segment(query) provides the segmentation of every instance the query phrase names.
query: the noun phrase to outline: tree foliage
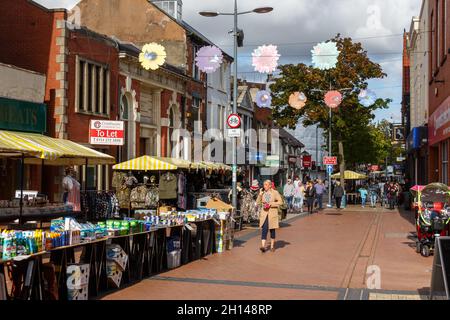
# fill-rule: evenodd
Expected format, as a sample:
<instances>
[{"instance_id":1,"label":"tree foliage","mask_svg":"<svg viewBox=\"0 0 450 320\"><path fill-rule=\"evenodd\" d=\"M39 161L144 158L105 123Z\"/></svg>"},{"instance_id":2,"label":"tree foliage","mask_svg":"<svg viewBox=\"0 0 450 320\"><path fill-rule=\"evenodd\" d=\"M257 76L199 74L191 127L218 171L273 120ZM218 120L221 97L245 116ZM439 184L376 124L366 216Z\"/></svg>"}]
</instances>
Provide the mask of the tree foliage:
<instances>
[{"instance_id":1,"label":"tree foliage","mask_svg":"<svg viewBox=\"0 0 450 320\"><path fill-rule=\"evenodd\" d=\"M332 110L332 120L333 150L337 150L338 143L342 143L344 147L344 154L339 156L351 164L364 163L374 163L382 157L379 148L382 143L380 134L372 124L375 117L374 111L381 108L387 108L390 100L378 99L371 107L365 107L360 104L358 97L359 92L368 87L368 79L380 79L386 77L380 65L371 61L361 43L354 43L351 38L343 38L339 35L329 41L336 42L337 46L341 52L336 68L325 71L320 70L302 63L295 65L291 64L280 66L281 74L270 87L273 94L273 118L277 124L283 127L295 128L300 121L306 126L317 124L323 129L328 137L329 119L329 109L324 102L324 96L327 90L340 90L344 97L342 104L339 108ZM308 99L305 107L299 111L288 106L289 96L296 91L304 92Z\"/></svg>"}]
</instances>

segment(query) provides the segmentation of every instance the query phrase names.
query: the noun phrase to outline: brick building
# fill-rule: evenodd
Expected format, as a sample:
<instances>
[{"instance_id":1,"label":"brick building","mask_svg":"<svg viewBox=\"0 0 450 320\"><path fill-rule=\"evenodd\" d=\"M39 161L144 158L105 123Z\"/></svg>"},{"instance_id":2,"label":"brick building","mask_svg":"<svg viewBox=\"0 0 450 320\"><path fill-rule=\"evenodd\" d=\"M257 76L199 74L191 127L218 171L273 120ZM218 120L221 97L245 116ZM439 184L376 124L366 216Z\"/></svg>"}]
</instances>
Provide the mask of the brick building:
<instances>
[{"instance_id":1,"label":"brick building","mask_svg":"<svg viewBox=\"0 0 450 320\"><path fill-rule=\"evenodd\" d=\"M448 1L437 0L428 2L428 15L430 29L429 46L430 51L429 60L429 105L428 134L429 154L428 158L429 164L429 168L428 172L429 182L434 182L439 181L446 184L450 184L449 170L450 142L450 77L450 62L448 58L450 51L450 33L448 32L450 25L450 13L448 9Z\"/></svg>"},{"instance_id":2,"label":"brick building","mask_svg":"<svg viewBox=\"0 0 450 320\"><path fill-rule=\"evenodd\" d=\"M70 140L114 156L118 154L118 147L107 147L97 148L89 145L89 124L92 119L116 120L118 116L119 56L118 42L107 37L83 28L75 28L66 23L68 12L63 9L50 10L32 1L26 0L5 1L0 2L2 17L0 21L0 42L7 44L0 51L0 61L41 73L46 75L45 96L44 100L47 106L47 129L44 133L50 136ZM79 169L80 178L91 189L106 190L109 186L110 168L106 166L84 166ZM43 180L46 182L41 191L49 195L52 201L62 200L61 180L64 168L45 167Z\"/></svg>"}]
</instances>

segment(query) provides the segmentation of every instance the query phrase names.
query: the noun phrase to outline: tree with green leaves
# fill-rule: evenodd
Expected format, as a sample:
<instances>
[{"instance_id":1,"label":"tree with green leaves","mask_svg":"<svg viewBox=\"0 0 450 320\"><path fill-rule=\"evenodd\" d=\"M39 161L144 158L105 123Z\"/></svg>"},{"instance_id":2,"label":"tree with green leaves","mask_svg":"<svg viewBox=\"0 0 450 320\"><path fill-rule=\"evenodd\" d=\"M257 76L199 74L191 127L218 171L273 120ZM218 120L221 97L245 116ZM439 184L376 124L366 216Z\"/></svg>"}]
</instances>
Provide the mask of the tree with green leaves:
<instances>
[{"instance_id":1,"label":"tree with green leaves","mask_svg":"<svg viewBox=\"0 0 450 320\"><path fill-rule=\"evenodd\" d=\"M359 103L358 94L369 86L367 80L387 77L380 65L371 61L361 43L354 43L351 38L343 38L339 35L329 41L335 42L340 52L336 68L324 71L302 63L297 65L289 64L280 66L280 75L270 87L273 94L273 119L279 126L294 129L301 120L306 127L317 124L323 129L328 137L329 123L329 108L325 105L324 98L325 92L329 90L340 90L344 88L352 89L342 93L344 98L339 108L332 110L332 123L331 127L333 138L333 152L338 154L342 184L344 180L343 174L346 169L346 161L353 163L368 162L373 156L375 160L376 143L371 143L372 136L370 130L372 122L375 118L374 111L381 108L387 108L390 100L377 99L373 106L365 107ZM298 110L291 108L288 104L290 95L296 92L303 92L308 100L304 108Z\"/></svg>"}]
</instances>

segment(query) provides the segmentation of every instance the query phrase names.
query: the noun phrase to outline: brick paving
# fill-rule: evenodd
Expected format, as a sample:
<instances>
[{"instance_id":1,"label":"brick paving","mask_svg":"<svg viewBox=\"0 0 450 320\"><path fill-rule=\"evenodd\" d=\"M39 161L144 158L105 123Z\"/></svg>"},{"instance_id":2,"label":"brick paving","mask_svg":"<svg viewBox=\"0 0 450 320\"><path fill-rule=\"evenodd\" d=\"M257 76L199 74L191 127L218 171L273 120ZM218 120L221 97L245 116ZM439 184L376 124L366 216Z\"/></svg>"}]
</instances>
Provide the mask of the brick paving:
<instances>
[{"instance_id":1,"label":"brick paving","mask_svg":"<svg viewBox=\"0 0 450 320\"><path fill-rule=\"evenodd\" d=\"M292 299L334 300L338 299L355 300L427 300L433 259L421 257L415 250L412 234L415 230L413 220L413 213L364 208L354 206L342 211L330 209L311 216L299 217L291 214L278 233L277 252L263 254L259 252L260 242L258 232L252 229L238 233L234 250L211 256L174 270L169 271L104 297L108 300L121 299L190 299L194 300L225 299L248 299L252 300L271 299L279 300ZM367 290L367 269L380 271L380 281L368 281L374 285L382 285L374 288L382 290Z\"/></svg>"}]
</instances>

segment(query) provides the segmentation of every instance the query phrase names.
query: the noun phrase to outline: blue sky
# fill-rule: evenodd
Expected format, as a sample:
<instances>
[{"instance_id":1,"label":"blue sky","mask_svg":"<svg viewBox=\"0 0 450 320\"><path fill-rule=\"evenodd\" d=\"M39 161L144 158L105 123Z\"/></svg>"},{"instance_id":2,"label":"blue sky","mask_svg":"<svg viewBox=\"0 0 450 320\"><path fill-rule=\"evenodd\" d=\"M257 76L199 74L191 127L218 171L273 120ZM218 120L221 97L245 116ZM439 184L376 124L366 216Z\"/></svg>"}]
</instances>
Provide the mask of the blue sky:
<instances>
[{"instance_id":1,"label":"blue sky","mask_svg":"<svg viewBox=\"0 0 450 320\"><path fill-rule=\"evenodd\" d=\"M382 80L370 81L370 87L380 97L393 99L390 109L377 111L377 120L386 119L400 121L402 73L402 34L404 29L409 30L411 19L420 12L421 0L284 0L240 0L240 10L244 11L263 6L272 6L275 10L269 14L261 15L253 14L240 17L240 27L244 29L246 46L240 49L239 58L239 68L243 77L250 81L260 81L264 79L261 75L253 72L250 61L251 52L259 45L266 44L278 45L281 55L280 64L304 62L310 63L310 51L314 44L328 39L340 33L344 36L350 36L361 41L373 60L381 64L388 77ZM232 53L232 38L227 32L232 29L232 17L207 18L200 16L197 12L207 10L229 12L233 9L233 0L183 0L183 19L229 53ZM49 7L65 7L70 8L77 4L77 0L39 0L38 2Z\"/></svg>"}]
</instances>

